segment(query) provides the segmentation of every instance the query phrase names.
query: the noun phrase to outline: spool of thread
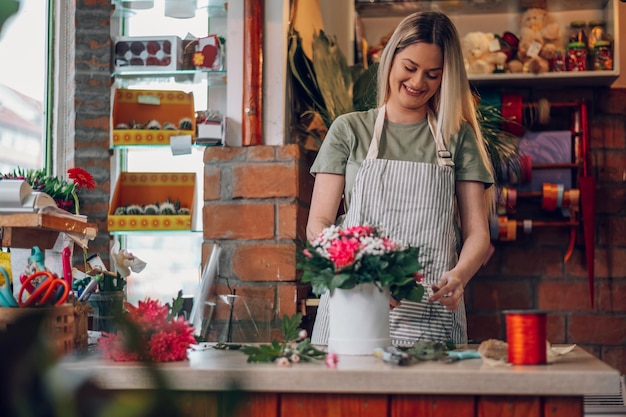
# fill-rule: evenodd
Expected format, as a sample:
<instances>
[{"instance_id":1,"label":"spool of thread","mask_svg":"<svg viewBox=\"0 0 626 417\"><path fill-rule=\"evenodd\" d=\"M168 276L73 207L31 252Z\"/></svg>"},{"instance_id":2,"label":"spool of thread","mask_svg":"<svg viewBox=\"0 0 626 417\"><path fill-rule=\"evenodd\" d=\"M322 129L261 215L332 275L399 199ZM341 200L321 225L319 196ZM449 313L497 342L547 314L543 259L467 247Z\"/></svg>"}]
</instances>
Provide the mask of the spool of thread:
<instances>
[{"instance_id":1,"label":"spool of thread","mask_svg":"<svg viewBox=\"0 0 626 417\"><path fill-rule=\"evenodd\" d=\"M506 330L508 346L508 362L515 365L532 365L545 364L547 360L546 329L546 316L545 312L534 310L505 311L506 319Z\"/></svg>"}]
</instances>

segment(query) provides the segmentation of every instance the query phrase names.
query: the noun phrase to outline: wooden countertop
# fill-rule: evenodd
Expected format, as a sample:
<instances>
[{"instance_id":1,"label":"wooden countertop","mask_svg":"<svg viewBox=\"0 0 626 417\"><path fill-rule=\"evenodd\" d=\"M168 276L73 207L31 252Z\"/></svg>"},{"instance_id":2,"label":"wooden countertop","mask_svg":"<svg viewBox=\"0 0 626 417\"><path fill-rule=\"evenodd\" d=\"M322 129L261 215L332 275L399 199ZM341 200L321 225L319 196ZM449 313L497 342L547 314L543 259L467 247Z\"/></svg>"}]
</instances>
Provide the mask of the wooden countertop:
<instances>
[{"instance_id":1,"label":"wooden countertop","mask_svg":"<svg viewBox=\"0 0 626 417\"><path fill-rule=\"evenodd\" d=\"M435 361L416 362L408 366L397 366L386 363L373 356L340 356L337 369L326 368L324 362L300 363L286 368L267 363L246 363L247 356L241 352L210 349L192 353L188 361L158 364L158 368L165 373L167 380L173 389L184 391L221 391L229 388L229 382L237 382L242 390L254 392L347 393L481 395L540 395L575 396L604 394L615 391L619 385L619 372L577 346L572 352L560 357L553 364L532 366L492 366L484 364L482 359L467 359L449 364ZM150 376L141 363L133 362L115 362L94 358L70 358L62 362L58 371L92 377L104 389L153 389Z\"/></svg>"}]
</instances>

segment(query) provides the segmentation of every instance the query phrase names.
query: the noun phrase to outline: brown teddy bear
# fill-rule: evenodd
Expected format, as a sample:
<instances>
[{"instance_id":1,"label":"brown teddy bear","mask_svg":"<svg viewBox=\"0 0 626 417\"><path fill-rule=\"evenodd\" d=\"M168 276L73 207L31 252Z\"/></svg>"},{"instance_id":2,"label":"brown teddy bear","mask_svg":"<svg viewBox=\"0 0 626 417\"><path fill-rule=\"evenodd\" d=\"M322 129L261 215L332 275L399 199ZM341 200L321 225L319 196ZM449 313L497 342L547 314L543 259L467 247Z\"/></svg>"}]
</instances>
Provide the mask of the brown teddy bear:
<instances>
[{"instance_id":1,"label":"brown teddy bear","mask_svg":"<svg viewBox=\"0 0 626 417\"><path fill-rule=\"evenodd\" d=\"M537 8L530 8L523 12L519 20L520 30L517 58L510 61L508 65L510 72L517 73L521 72L538 74L550 71L550 62L556 55L557 50L562 48L561 30L559 25L545 9Z\"/></svg>"}]
</instances>

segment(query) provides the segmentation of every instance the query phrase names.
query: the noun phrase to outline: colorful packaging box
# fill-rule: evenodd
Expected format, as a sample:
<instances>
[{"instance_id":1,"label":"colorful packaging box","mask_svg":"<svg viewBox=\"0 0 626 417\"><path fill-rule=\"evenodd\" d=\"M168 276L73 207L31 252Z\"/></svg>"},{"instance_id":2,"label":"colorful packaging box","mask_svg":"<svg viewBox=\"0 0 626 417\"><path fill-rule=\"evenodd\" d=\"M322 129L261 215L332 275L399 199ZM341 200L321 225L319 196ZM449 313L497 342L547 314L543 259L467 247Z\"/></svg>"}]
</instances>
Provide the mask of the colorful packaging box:
<instances>
[{"instance_id":1,"label":"colorful packaging box","mask_svg":"<svg viewBox=\"0 0 626 417\"><path fill-rule=\"evenodd\" d=\"M174 71L182 68L183 57L182 40L179 36L141 37L122 37L112 37L112 60L114 72L135 71Z\"/></svg>"},{"instance_id":2,"label":"colorful packaging box","mask_svg":"<svg viewBox=\"0 0 626 417\"><path fill-rule=\"evenodd\" d=\"M193 210L195 203L196 174L192 172L122 172L117 180L109 208L108 217L108 231L149 231L172 230L191 230ZM149 205L154 204L160 206L168 200L172 202L177 202L180 208L186 209L186 214L117 214L120 207L128 208L129 206L134 205L144 208Z\"/></svg>"},{"instance_id":3,"label":"colorful packaging box","mask_svg":"<svg viewBox=\"0 0 626 417\"><path fill-rule=\"evenodd\" d=\"M196 125L193 93L180 91L151 90L117 89L114 96L112 115L112 146L150 145L169 145L171 136L190 135L193 144L196 131Z\"/></svg>"}]
</instances>

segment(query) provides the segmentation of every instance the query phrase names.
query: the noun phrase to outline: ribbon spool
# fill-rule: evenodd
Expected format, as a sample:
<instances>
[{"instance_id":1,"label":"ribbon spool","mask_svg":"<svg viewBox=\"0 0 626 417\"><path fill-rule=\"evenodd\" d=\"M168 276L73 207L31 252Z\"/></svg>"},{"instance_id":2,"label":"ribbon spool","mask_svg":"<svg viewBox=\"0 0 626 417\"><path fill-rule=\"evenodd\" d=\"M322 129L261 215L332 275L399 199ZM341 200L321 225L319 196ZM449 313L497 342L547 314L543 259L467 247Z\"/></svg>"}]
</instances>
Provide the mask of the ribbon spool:
<instances>
[{"instance_id":1,"label":"ribbon spool","mask_svg":"<svg viewBox=\"0 0 626 417\"><path fill-rule=\"evenodd\" d=\"M498 216L498 236L499 240L504 241L515 241L517 232L517 224L516 220L511 220L507 218L509 217L503 216Z\"/></svg>"},{"instance_id":2,"label":"ribbon spool","mask_svg":"<svg viewBox=\"0 0 626 417\"><path fill-rule=\"evenodd\" d=\"M535 310L521 311L523 310L513 310L504 312L506 316L506 331L508 347L508 362L515 365L533 365L544 364L547 362L546 313L541 311Z\"/></svg>"},{"instance_id":3,"label":"ribbon spool","mask_svg":"<svg viewBox=\"0 0 626 417\"><path fill-rule=\"evenodd\" d=\"M542 199L541 208L547 211L553 211L560 207L564 211L564 215L570 216L569 211L576 212L578 211L579 199L580 193L578 189L565 190L563 184L558 184L544 183L542 187Z\"/></svg>"},{"instance_id":4,"label":"ribbon spool","mask_svg":"<svg viewBox=\"0 0 626 417\"><path fill-rule=\"evenodd\" d=\"M521 173L520 171L521 176L520 181L523 184L529 184L532 180L532 157L528 155L524 155L520 157L520 167Z\"/></svg>"},{"instance_id":5,"label":"ribbon spool","mask_svg":"<svg viewBox=\"0 0 626 417\"><path fill-rule=\"evenodd\" d=\"M498 214L502 215L507 214L513 214L516 212L517 194L517 190L514 188L503 187L498 197L498 204L497 208Z\"/></svg>"},{"instance_id":6,"label":"ribbon spool","mask_svg":"<svg viewBox=\"0 0 626 417\"><path fill-rule=\"evenodd\" d=\"M504 94L502 97L502 104L501 115L507 121L502 123L502 129L514 135L519 137L523 135L525 130L522 124L523 110L523 103L521 95L513 94Z\"/></svg>"}]
</instances>

